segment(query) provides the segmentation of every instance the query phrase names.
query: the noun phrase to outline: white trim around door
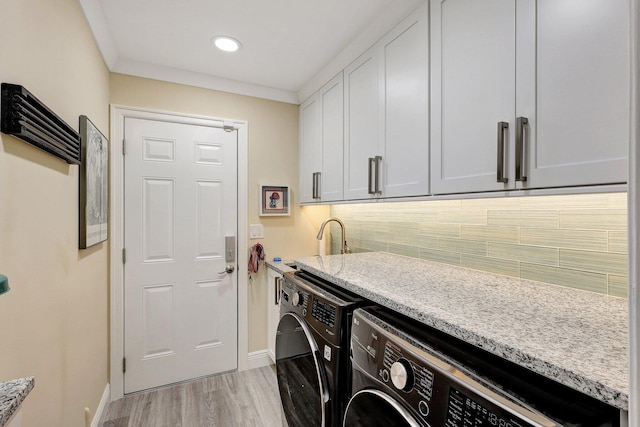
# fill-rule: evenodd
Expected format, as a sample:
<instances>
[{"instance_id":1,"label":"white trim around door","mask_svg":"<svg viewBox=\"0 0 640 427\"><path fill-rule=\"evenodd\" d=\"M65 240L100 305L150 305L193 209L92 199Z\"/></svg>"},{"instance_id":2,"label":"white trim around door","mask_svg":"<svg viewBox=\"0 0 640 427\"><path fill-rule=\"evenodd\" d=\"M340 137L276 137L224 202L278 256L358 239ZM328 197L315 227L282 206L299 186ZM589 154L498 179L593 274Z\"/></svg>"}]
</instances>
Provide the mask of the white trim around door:
<instances>
[{"instance_id":1,"label":"white trim around door","mask_svg":"<svg viewBox=\"0 0 640 427\"><path fill-rule=\"evenodd\" d=\"M248 291L247 275L242 273L248 262L247 228L248 176L248 123L244 121L221 119L116 105L111 105L110 152L111 165L109 182L111 195L109 212L110 218L109 242L110 262L110 377L111 402L124 397L123 359L124 355L124 271L122 262L124 237L123 166L124 118L135 118L220 127L231 125L238 131L238 226L237 251L239 271L238 278L238 371L247 370L249 366L248 341Z\"/></svg>"}]
</instances>

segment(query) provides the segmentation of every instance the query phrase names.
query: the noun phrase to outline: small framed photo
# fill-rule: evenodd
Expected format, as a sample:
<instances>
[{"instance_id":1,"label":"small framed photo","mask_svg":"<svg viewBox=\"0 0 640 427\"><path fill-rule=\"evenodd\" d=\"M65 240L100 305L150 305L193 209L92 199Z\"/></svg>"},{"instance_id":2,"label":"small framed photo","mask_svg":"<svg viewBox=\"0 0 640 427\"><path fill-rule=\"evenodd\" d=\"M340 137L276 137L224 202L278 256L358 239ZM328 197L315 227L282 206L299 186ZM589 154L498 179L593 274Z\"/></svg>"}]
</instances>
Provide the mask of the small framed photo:
<instances>
[{"instance_id":1,"label":"small framed photo","mask_svg":"<svg viewBox=\"0 0 640 427\"><path fill-rule=\"evenodd\" d=\"M109 144L107 139L86 116L82 115L80 117L81 161L79 173L79 248L84 249L106 240L108 236L108 178Z\"/></svg>"},{"instance_id":2,"label":"small framed photo","mask_svg":"<svg viewBox=\"0 0 640 427\"><path fill-rule=\"evenodd\" d=\"M261 201L260 216L286 216L290 215L290 207L289 200L290 202L289 187L287 186L272 186L262 185L260 188L260 199Z\"/></svg>"}]
</instances>

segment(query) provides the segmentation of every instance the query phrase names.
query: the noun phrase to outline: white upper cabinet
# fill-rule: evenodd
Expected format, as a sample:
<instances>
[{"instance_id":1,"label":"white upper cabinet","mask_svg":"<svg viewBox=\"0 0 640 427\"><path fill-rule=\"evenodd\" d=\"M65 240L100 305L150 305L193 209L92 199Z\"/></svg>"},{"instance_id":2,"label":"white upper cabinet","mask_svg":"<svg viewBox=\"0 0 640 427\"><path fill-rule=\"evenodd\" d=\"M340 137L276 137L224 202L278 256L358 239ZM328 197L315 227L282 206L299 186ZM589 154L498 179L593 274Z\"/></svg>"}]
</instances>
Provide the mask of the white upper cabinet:
<instances>
[{"instance_id":1,"label":"white upper cabinet","mask_svg":"<svg viewBox=\"0 0 640 427\"><path fill-rule=\"evenodd\" d=\"M300 106L300 203L336 201L343 199L343 77L341 72Z\"/></svg>"},{"instance_id":2,"label":"white upper cabinet","mask_svg":"<svg viewBox=\"0 0 640 427\"><path fill-rule=\"evenodd\" d=\"M515 2L511 0L492 0L488 1L466 0L432 1L431 15L432 101L431 139L432 153L431 172L432 176L431 187L433 194L446 193L502 190L512 186L512 180L506 183L497 181L497 165L498 146L504 142L505 153L513 152L509 129L498 131L498 123L504 122L511 126L515 117ZM504 162L504 176L510 175L507 168L513 166L513 162ZM505 137L498 141L498 133Z\"/></svg>"},{"instance_id":3,"label":"white upper cabinet","mask_svg":"<svg viewBox=\"0 0 640 427\"><path fill-rule=\"evenodd\" d=\"M321 104L322 161L322 170L320 182L320 197L323 202L343 200L343 120L344 116L343 111L344 100L343 85L343 76L341 72L320 90L319 97Z\"/></svg>"},{"instance_id":4,"label":"white upper cabinet","mask_svg":"<svg viewBox=\"0 0 640 427\"><path fill-rule=\"evenodd\" d=\"M344 88L345 92L344 105L344 196L347 200L368 198L374 196L374 187L375 169L379 167L379 160L377 165L373 165L371 160L380 155L382 148L380 130L378 124L382 117L379 93L379 75L378 50L376 46L366 52L344 70Z\"/></svg>"},{"instance_id":5,"label":"white upper cabinet","mask_svg":"<svg viewBox=\"0 0 640 427\"><path fill-rule=\"evenodd\" d=\"M300 203L306 203L316 201L320 198L317 190L318 182L318 178L322 168L322 162L321 127L320 104L317 93L301 105L299 110L300 120L299 132L300 136L299 149L300 163L299 179L300 181Z\"/></svg>"},{"instance_id":6,"label":"white upper cabinet","mask_svg":"<svg viewBox=\"0 0 640 427\"><path fill-rule=\"evenodd\" d=\"M384 118L379 122L383 126L384 148L383 158L384 170L382 174L382 197L396 197L426 195L429 191L429 34L428 12L426 4L383 38L380 43L380 61L382 81Z\"/></svg>"},{"instance_id":7,"label":"white upper cabinet","mask_svg":"<svg viewBox=\"0 0 640 427\"><path fill-rule=\"evenodd\" d=\"M535 20L529 18L527 26L532 27L522 39L522 62L518 64L519 85L516 116L531 117L527 131L530 138L529 150L525 150L524 188L533 188L620 183L627 182L628 167L630 68L629 0L544 0L518 3L518 9L527 16L536 16Z\"/></svg>"},{"instance_id":8,"label":"white upper cabinet","mask_svg":"<svg viewBox=\"0 0 640 427\"><path fill-rule=\"evenodd\" d=\"M424 195L428 194L429 144L428 124L429 112L429 95L428 9L426 3L344 70L345 81L344 198L350 200L377 197L394 197Z\"/></svg>"},{"instance_id":9,"label":"white upper cabinet","mask_svg":"<svg viewBox=\"0 0 640 427\"><path fill-rule=\"evenodd\" d=\"M628 0L491 0L479 2L472 0L436 0L431 2L431 76L432 80L431 119L431 190L435 194L575 186L626 182L627 173L629 66Z\"/></svg>"}]
</instances>

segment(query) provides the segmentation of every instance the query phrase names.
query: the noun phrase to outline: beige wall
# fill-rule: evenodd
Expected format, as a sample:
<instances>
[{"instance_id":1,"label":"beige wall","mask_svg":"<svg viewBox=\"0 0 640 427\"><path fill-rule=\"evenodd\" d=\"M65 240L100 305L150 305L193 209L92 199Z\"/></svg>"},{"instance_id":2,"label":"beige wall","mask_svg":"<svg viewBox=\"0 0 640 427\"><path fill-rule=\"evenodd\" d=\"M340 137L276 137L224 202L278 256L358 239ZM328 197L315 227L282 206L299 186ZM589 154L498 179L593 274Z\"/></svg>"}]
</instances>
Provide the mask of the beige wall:
<instances>
[{"instance_id":1,"label":"beige wall","mask_svg":"<svg viewBox=\"0 0 640 427\"><path fill-rule=\"evenodd\" d=\"M316 231L320 223L329 212L328 206L302 208L298 207L298 107L295 105L181 85L117 74L111 74L110 99L111 104L220 118L247 121L249 134L248 219L250 224L262 223L264 227L264 239L248 241L249 246L259 242L263 244L268 258L279 256L285 259L317 253ZM249 284L248 294L249 314L249 352L266 349L266 308L267 302L265 268ZM292 194L290 217L258 217L259 202L258 197L260 185L290 185Z\"/></svg>"},{"instance_id":2,"label":"beige wall","mask_svg":"<svg viewBox=\"0 0 640 427\"><path fill-rule=\"evenodd\" d=\"M107 382L108 311L107 244L100 244L86 250L78 250L78 166L72 166L15 138L0 133L0 272L9 278L11 291L0 297L0 381L31 375L36 376L36 386L24 403L23 424L30 427L49 426L81 427L85 425L85 406L94 414ZM104 132L108 132L108 72L95 45L77 0L0 0L0 81L23 85L74 128L78 129L78 116L85 113Z\"/></svg>"}]
</instances>

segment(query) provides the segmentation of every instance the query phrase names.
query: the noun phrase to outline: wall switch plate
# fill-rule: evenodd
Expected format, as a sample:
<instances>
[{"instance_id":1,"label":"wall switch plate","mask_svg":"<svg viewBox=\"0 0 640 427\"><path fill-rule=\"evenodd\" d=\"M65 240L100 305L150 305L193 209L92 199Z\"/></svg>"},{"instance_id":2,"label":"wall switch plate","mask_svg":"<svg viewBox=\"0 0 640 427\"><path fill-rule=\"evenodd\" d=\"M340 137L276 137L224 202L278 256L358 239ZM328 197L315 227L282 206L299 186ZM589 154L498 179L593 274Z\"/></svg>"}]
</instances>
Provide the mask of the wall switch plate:
<instances>
[{"instance_id":1,"label":"wall switch plate","mask_svg":"<svg viewBox=\"0 0 640 427\"><path fill-rule=\"evenodd\" d=\"M255 239L264 238L264 228L262 224L250 224L250 236L249 234L250 239Z\"/></svg>"}]
</instances>

